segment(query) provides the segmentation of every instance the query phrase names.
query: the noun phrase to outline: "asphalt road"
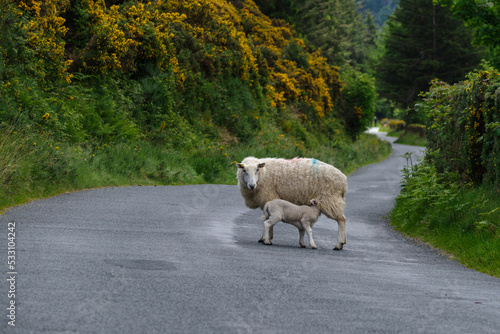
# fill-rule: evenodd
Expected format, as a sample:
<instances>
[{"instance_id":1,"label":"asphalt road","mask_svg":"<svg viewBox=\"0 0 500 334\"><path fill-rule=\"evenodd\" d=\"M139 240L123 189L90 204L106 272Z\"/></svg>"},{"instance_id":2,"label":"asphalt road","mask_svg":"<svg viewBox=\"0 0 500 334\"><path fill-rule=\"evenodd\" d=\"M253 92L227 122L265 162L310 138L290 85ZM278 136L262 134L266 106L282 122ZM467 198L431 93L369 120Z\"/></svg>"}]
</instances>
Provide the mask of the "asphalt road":
<instances>
[{"instance_id":1,"label":"asphalt road","mask_svg":"<svg viewBox=\"0 0 500 334\"><path fill-rule=\"evenodd\" d=\"M500 280L465 268L426 246L407 240L391 229L384 219L399 189L399 172L405 161L400 155L416 148L394 144L394 154L384 162L365 167L350 175L347 197L347 243L342 251L332 251L336 241L337 223L322 216L313 229L317 250L299 248L297 228L280 223L276 225L273 246L266 246L257 242L261 235L260 211L246 208L236 186L220 185L109 188L77 192L34 202L12 209L0 218L4 260L0 261L3 274L0 286L1 333L498 333L500 329ZM9 223L15 223L15 274L8 274L7 256ZM15 327L8 325L11 301L15 302Z\"/></svg>"}]
</instances>

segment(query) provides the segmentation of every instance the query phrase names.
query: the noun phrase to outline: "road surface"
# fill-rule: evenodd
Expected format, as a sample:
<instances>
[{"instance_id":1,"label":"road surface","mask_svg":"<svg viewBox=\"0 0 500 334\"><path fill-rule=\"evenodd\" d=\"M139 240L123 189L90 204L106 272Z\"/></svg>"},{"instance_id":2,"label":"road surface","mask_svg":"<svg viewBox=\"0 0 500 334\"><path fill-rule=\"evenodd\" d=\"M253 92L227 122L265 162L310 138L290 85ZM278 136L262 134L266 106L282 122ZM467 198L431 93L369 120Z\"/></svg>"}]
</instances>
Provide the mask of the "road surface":
<instances>
[{"instance_id":1,"label":"road surface","mask_svg":"<svg viewBox=\"0 0 500 334\"><path fill-rule=\"evenodd\" d=\"M406 161L399 155L419 148L393 144L394 153L383 162L362 168L350 175L347 197L347 243L342 251L333 251L337 233L337 223L322 216L313 229L317 250L299 248L297 228L280 223L276 225L273 246L266 246L257 242L261 235L260 211L246 208L236 186L215 185L108 188L71 193L17 207L0 216L4 259L1 264L4 275L0 287L1 333L498 333L500 326L500 280L468 269L425 246L409 241L391 229L384 218L391 208L399 190L400 170ZM9 227L15 231L14 252L7 254ZM6 261L13 259L16 265L9 269Z\"/></svg>"}]
</instances>

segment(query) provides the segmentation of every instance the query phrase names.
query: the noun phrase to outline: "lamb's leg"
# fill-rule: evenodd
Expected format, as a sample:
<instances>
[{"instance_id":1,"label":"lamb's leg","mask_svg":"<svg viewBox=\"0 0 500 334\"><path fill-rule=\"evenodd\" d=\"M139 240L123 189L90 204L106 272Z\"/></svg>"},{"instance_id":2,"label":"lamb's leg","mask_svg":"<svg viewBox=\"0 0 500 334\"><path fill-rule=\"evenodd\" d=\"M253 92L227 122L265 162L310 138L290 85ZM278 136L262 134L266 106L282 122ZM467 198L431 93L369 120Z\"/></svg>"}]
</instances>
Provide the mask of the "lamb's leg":
<instances>
[{"instance_id":1,"label":"lamb's leg","mask_svg":"<svg viewBox=\"0 0 500 334\"><path fill-rule=\"evenodd\" d=\"M260 243L264 243L266 231L266 226L265 224L267 221L268 220L264 221L264 228L261 238L257 241Z\"/></svg>"},{"instance_id":2,"label":"lamb's leg","mask_svg":"<svg viewBox=\"0 0 500 334\"><path fill-rule=\"evenodd\" d=\"M300 244L301 248L305 248L306 246L304 242L304 238L305 230L299 228L299 246Z\"/></svg>"},{"instance_id":3,"label":"lamb's leg","mask_svg":"<svg viewBox=\"0 0 500 334\"><path fill-rule=\"evenodd\" d=\"M269 240L272 240L273 238L273 227L275 225L272 225L271 227L270 225L269 232ZM264 237L264 236L265 228L262 236L258 241L258 242L263 243L264 243L265 238Z\"/></svg>"},{"instance_id":4,"label":"lamb's leg","mask_svg":"<svg viewBox=\"0 0 500 334\"><path fill-rule=\"evenodd\" d=\"M342 250L344 244L346 244L346 219L344 215L340 216L342 217L337 218L338 226L338 237L337 244L334 249L335 250Z\"/></svg>"},{"instance_id":5,"label":"lamb's leg","mask_svg":"<svg viewBox=\"0 0 500 334\"><path fill-rule=\"evenodd\" d=\"M303 227L304 225L305 232L307 232L309 241L309 245L310 245L312 249L317 249L317 247L313 239L312 235L312 231L311 224L308 222L302 222Z\"/></svg>"},{"instance_id":6,"label":"lamb's leg","mask_svg":"<svg viewBox=\"0 0 500 334\"><path fill-rule=\"evenodd\" d=\"M263 243L267 245L272 245L272 243L270 240L270 232L275 224L280 221L279 217L278 219L271 217L269 219L264 222L264 231L261 240L263 240Z\"/></svg>"}]
</instances>

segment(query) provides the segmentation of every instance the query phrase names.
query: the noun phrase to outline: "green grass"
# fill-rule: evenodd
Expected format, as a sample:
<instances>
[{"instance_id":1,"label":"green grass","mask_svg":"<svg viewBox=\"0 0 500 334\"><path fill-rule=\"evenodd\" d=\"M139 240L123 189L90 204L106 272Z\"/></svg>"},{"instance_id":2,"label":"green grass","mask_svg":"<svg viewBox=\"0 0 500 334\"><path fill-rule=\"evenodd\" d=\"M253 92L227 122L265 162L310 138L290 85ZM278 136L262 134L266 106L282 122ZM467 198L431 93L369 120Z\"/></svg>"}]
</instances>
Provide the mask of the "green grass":
<instances>
[{"instance_id":1,"label":"green grass","mask_svg":"<svg viewBox=\"0 0 500 334\"><path fill-rule=\"evenodd\" d=\"M399 130L401 131L389 131L387 132L387 136L394 137L399 137L404 134L404 130Z\"/></svg>"},{"instance_id":2,"label":"green grass","mask_svg":"<svg viewBox=\"0 0 500 334\"><path fill-rule=\"evenodd\" d=\"M170 148L144 140L131 143L117 143L101 144L97 142L73 144L56 140L47 134L28 133L17 133L11 128L4 128L0 135L0 212L11 206L22 204L37 199L77 190L110 186L147 185L176 185L210 183L221 184L236 184L235 171L235 163L247 156L292 158L297 156L313 157L335 165L345 173L349 173L361 166L384 159L390 154L391 150L389 143L379 140L376 136L364 134L354 143L344 141L306 147L304 142L297 142L294 137L280 133L279 129L267 128L267 133L262 133L247 144L201 144L188 150Z\"/></svg>"},{"instance_id":3,"label":"green grass","mask_svg":"<svg viewBox=\"0 0 500 334\"><path fill-rule=\"evenodd\" d=\"M378 132L387 132L387 136L394 137L399 137L395 142L395 143L407 145L420 146L425 146L427 145L427 141L425 137L421 137L417 134L409 132L407 132L404 130L396 131L392 131L389 126L385 126L387 127L381 127Z\"/></svg>"},{"instance_id":4,"label":"green grass","mask_svg":"<svg viewBox=\"0 0 500 334\"><path fill-rule=\"evenodd\" d=\"M390 215L391 223L397 230L411 237L420 239L432 246L442 250L448 255L468 267L500 278L500 190L488 185L460 187L452 175L438 175L433 167L425 163L405 170L403 181L404 187L400 195L396 200L396 205Z\"/></svg>"},{"instance_id":5,"label":"green grass","mask_svg":"<svg viewBox=\"0 0 500 334\"><path fill-rule=\"evenodd\" d=\"M398 135L399 137L395 142L395 143L407 145L420 146L425 146L427 145L427 141L425 137L421 137L417 134L409 132L405 133L401 133Z\"/></svg>"},{"instance_id":6,"label":"green grass","mask_svg":"<svg viewBox=\"0 0 500 334\"><path fill-rule=\"evenodd\" d=\"M382 124L379 128L379 132L387 132L391 131L391 128L388 126L382 126Z\"/></svg>"}]
</instances>

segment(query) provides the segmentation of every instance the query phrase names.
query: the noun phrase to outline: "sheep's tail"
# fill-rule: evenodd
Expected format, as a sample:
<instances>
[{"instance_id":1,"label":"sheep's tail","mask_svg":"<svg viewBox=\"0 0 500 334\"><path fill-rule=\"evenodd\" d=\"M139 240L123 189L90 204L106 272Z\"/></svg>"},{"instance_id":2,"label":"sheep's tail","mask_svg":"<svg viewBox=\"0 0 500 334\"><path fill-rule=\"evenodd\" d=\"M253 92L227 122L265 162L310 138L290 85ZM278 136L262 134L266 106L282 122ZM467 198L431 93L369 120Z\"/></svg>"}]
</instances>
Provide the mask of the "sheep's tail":
<instances>
[{"instance_id":1,"label":"sheep's tail","mask_svg":"<svg viewBox=\"0 0 500 334\"><path fill-rule=\"evenodd\" d=\"M341 195L344 200L345 200L345 196L348 189L348 185L347 182L345 182L344 187L343 187Z\"/></svg>"},{"instance_id":2,"label":"sheep's tail","mask_svg":"<svg viewBox=\"0 0 500 334\"><path fill-rule=\"evenodd\" d=\"M261 219L263 222L267 220L269 217L270 216L268 211L268 207L267 202L263 209L263 214L261 218Z\"/></svg>"}]
</instances>

